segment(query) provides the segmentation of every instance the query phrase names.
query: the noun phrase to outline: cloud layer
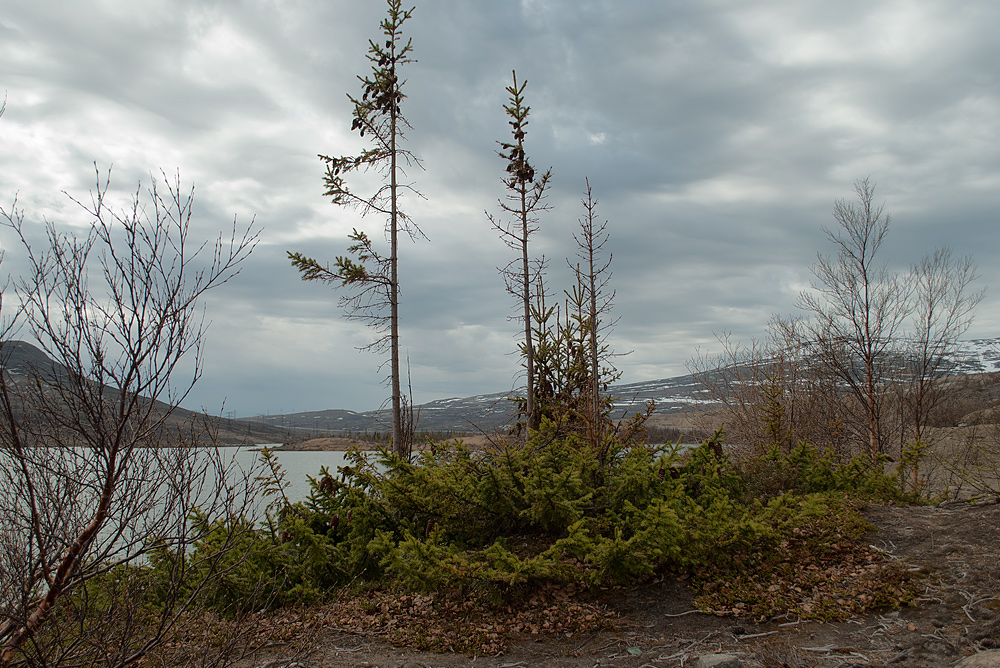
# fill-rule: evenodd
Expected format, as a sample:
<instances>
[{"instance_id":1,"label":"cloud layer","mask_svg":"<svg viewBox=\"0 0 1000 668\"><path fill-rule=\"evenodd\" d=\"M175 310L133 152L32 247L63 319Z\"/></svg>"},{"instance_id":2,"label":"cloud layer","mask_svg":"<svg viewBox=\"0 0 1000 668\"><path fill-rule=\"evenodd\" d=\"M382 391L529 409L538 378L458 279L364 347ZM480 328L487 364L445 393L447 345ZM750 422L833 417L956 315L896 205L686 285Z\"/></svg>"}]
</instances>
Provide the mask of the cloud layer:
<instances>
[{"instance_id":1,"label":"cloud layer","mask_svg":"<svg viewBox=\"0 0 1000 668\"><path fill-rule=\"evenodd\" d=\"M744 339L760 335L771 313L792 313L817 252L829 252L821 227L830 224L833 200L852 195L851 182L870 175L894 220L883 259L900 272L940 244L975 255L984 285L998 284L1000 181L1000 43L994 37L1000 6L991 2L728 2L532 0L498 3L419 2L407 27L417 61L405 69L409 147L423 162L409 177L426 199L408 198L403 205L430 239L401 248L403 339L417 401L510 389L519 382L513 305L496 270L509 256L485 217L503 194L497 144L509 131L502 109L512 70L528 81L529 153L536 167L553 167L553 186L534 249L551 260L550 286L563 288L586 176L610 229L619 324L611 337L626 383L684 373L686 360L715 346L715 335L727 330ZM62 191L83 199L94 184L94 166L113 169L113 186L122 199L163 170L196 185L196 235L206 238L255 218L263 240L237 279L209 295L206 373L187 406L243 414L379 406L387 394L376 356L354 350L370 342L370 331L340 318L335 291L300 281L284 256L291 249L329 260L345 251L349 230L358 226L380 240L383 221L331 206L322 196L322 166L315 154L350 155L366 145L350 131L349 93L357 93L369 38L376 38L384 4L317 0L197 2L43 0L9 6L0 19L0 85L7 93L7 110L0 122L0 199L6 208L16 193L30 225L86 226L86 216ZM969 336L1000 334L999 296L989 295ZM23 264L6 231L0 231L5 272L16 273Z\"/></svg>"}]
</instances>

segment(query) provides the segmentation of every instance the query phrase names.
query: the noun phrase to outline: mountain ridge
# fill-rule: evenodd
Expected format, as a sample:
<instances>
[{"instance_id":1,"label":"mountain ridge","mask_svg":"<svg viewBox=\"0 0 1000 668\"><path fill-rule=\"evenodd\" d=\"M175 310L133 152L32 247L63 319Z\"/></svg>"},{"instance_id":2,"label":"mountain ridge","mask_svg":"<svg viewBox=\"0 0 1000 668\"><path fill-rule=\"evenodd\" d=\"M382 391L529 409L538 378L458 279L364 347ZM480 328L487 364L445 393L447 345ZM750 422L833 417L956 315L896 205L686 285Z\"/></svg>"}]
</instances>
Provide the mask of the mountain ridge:
<instances>
[{"instance_id":1,"label":"mountain ridge","mask_svg":"<svg viewBox=\"0 0 1000 668\"><path fill-rule=\"evenodd\" d=\"M221 444L230 445L242 442L269 443L314 434L359 432L378 432L390 430L390 416L388 410L356 411L343 409L326 410L225 419L210 415L210 420L219 431ZM514 415L513 400L517 393L513 390L465 397L451 397L430 401L415 407L419 430L464 433L487 432L510 423ZM615 398L615 418L642 410L649 400L655 401L657 414L681 413L713 404L698 378L698 374L687 374L664 379L648 380L612 386L610 391ZM23 341L0 341L0 368L15 377L36 373L46 382L52 382L67 372L36 346ZM971 339L959 342L949 361L949 375L964 375L1000 371L1000 337ZM205 419L204 415L177 407L174 418L179 421L189 421L194 418Z\"/></svg>"},{"instance_id":2,"label":"mountain ridge","mask_svg":"<svg viewBox=\"0 0 1000 668\"><path fill-rule=\"evenodd\" d=\"M435 400L413 407L419 414L418 429L423 431L486 432L509 423L513 415L512 399L517 393L513 391ZM657 415L689 411L698 406L709 406L713 404L695 373L668 378L613 385L609 390L614 397L616 417L641 410L649 399L655 401ZM285 429L318 433L384 431L392 429L388 410L354 411L342 409L324 410L240 418L236 419ZM1000 337L970 339L959 342L949 361L949 375L962 375L1000 371Z\"/></svg>"}]
</instances>

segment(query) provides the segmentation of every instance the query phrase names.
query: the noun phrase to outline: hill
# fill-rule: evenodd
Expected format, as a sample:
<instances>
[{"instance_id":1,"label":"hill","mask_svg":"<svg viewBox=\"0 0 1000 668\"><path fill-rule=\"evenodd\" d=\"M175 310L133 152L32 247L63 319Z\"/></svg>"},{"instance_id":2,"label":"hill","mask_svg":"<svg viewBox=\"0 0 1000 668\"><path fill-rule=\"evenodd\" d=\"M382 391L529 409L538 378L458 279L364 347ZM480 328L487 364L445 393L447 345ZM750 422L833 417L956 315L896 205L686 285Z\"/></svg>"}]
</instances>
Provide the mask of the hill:
<instances>
[{"instance_id":1,"label":"hill","mask_svg":"<svg viewBox=\"0 0 1000 668\"><path fill-rule=\"evenodd\" d=\"M172 427L182 427L194 420L207 421L218 433L220 445L290 442L316 435L389 431L389 411L377 410L360 412L339 409L227 419L177 408L169 419ZM965 408L978 421L993 421L994 403L1000 403L1000 386L996 382L1000 366L1000 338L963 341L950 360L949 371L954 377L948 381L950 390L958 401L957 409ZM425 403L416 407L419 431L468 433L489 432L510 423L513 417L514 391L465 397L451 397ZM610 390L616 398L616 418L642 409L649 399L655 402L657 419L652 424L673 426L680 414L713 407L696 375L688 374L670 378L615 385ZM68 372L36 347L23 341L0 342L0 369L15 378L36 374L46 383L55 383Z\"/></svg>"},{"instance_id":2,"label":"hill","mask_svg":"<svg viewBox=\"0 0 1000 668\"><path fill-rule=\"evenodd\" d=\"M488 432L510 423L513 417L512 399L516 392L500 392L468 397L453 397L428 402L414 407L419 416L418 431L467 433ZM656 415L667 416L713 406L696 374L689 374L670 378L615 385L609 390L616 399L616 418L640 410L650 399L656 403ZM243 422L288 432L309 434L387 431L391 429L389 411L378 410L359 412L336 409L328 410L239 418ZM1000 338L962 341L948 362L948 374L959 377L1000 371ZM956 389L969 384L956 381Z\"/></svg>"},{"instance_id":3,"label":"hill","mask_svg":"<svg viewBox=\"0 0 1000 668\"><path fill-rule=\"evenodd\" d=\"M416 406L415 411L418 415L418 431L474 433L481 431L488 432L511 422L514 416L513 401L516 392L502 392L468 397L455 397L436 400ZM616 417L641 410L649 399L655 401L657 414L668 414L690 411L693 407L711 405L695 376L686 375L674 378L613 386L611 391L617 398L615 405ZM238 420L285 430L315 433L377 432L391 429L389 411L378 410L362 412L336 409L326 410L275 415L264 415Z\"/></svg>"},{"instance_id":4,"label":"hill","mask_svg":"<svg viewBox=\"0 0 1000 668\"><path fill-rule=\"evenodd\" d=\"M167 420L168 432L176 433L188 432L190 425L197 423L208 426L216 434L215 441L222 446L284 442L289 440L289 432L269 425L220 418L175 407ZM54 386L69 375L68 369L49 358L44 351L24 341L2 341L0 345L0 369L14 385L36 378L48 386ZM167 412L168 405L157 401L157 410ZM117 390L106 390L113 395Z\"/></svg>"}]
</instances>

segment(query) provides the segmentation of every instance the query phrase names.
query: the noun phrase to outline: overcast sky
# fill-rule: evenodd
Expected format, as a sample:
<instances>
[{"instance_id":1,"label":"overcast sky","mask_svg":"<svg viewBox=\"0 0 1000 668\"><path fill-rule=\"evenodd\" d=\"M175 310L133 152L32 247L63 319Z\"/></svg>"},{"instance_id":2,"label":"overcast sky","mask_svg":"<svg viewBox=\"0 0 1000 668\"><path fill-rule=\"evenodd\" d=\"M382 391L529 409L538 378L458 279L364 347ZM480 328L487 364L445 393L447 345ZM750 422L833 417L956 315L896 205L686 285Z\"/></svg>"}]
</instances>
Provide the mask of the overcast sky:
<instances>
[{"instance_id":1,"label":"overcast sky","mask_svg":"<svg viewBox=\"0 0 1000 668\"><path fill-rule=\"evenodd\" d=\"M552 187L532 252L551 258L550 287L564 288L586 176L610 231L619 324L611 336L625 383L681 375L693 355L718 348L716 335L728 330L743 341L762 334L771 313L792 314L817 252L832 251L822 232L837 198L850 198L854 180L870 176L893 219L883 259L900 271L942 243L977 259L981 287L1000 285L1000 4L992 0L819 1L805 0L421 0L406 27L418 62L406 66L403 112L412 126L407 145L426 168L409 176L426 199L407 198L402 204L430 240L403 244L400 252L402 340L416 401L503 391L519 385L514 306L496 269L511 257L484 215L497 212L504 166L495 149L510 133L502 107L513 69L528 82L528 153L536 167L553 169ZM246 415L336 408L374 410L388 395L376 355L356 351L373 336L361 323L342 320L333 288L301 281L285 257L290 249L325 260L344 253L351 228L359 227L381 243L384 220L334 206L323 197L321 154L350 155L367 146L351 129L349 93L358 94L369 38L376 38L387 5L377 0L90 0L9 0L0 13L0 90L8 104L0 125L0 200L7 209L15 196L34 230L46 219L67 230L87 219L64 193L85 199L94 183L94 162L102 171L113 165L112 187L124 196L162 170L196 186L194 237L206 238L255 218L262 240L238 278L209 295L204 376L185 406ZM966 338L1000 336L1000 289L993 287ZM23 254L3 230L4 274L19 272ZM349 182L364 193L366 180Z\"/></svg>"}]
</instances>

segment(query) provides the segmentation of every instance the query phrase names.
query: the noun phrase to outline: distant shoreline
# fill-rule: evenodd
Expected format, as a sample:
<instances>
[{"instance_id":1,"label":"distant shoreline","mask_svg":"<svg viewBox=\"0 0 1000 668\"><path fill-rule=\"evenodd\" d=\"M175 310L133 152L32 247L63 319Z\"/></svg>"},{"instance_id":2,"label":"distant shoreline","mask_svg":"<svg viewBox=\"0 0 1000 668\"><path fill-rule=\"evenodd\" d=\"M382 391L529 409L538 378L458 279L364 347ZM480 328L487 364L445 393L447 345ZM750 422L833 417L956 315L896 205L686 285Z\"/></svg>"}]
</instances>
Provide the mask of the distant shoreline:
<instances>
[{"instance_id":1,"label":"distant shoreline","mask_svg":"<svg viewBox=\"0 0 1000 668\"><path fill-rule=\"evenodd\" d=\"M376 451L383 445L372 441L355 438L337 437L321 437L279 446L272 449L279 451L344 451L355 449L366 451ZM488 437L484 435L473 435L459 438L464 444L473 449L480 449L486 445ZM427 443L421 439L418 433L414 450L423 450Z\"/></svg>"},{"instance_id":2,"label":"distant shoreline","mask_svg":"<svg viewBox=\"0 0 1000 668\"><path fill-rule=\"evenodd\" d=\"M322 437L286 444L273 448L277 451L345 451L355 448L361 450L377 450L379 445L371 441L341 437Z\"/></svg>"}]
</instances>

